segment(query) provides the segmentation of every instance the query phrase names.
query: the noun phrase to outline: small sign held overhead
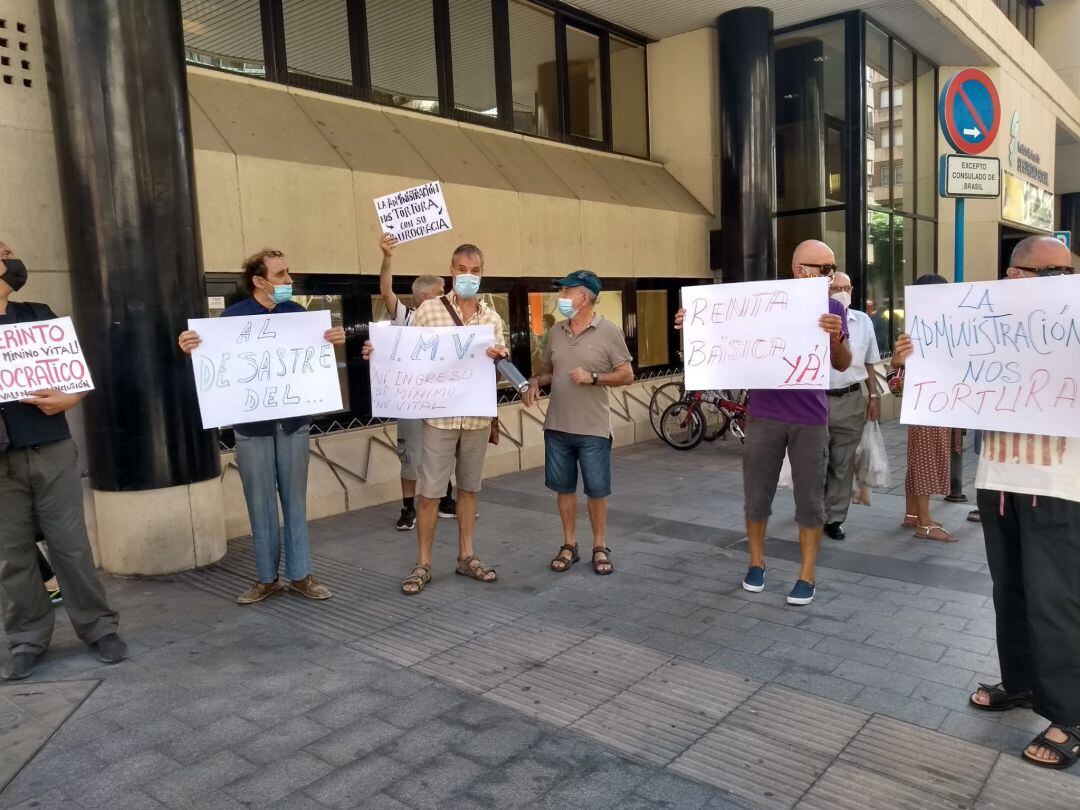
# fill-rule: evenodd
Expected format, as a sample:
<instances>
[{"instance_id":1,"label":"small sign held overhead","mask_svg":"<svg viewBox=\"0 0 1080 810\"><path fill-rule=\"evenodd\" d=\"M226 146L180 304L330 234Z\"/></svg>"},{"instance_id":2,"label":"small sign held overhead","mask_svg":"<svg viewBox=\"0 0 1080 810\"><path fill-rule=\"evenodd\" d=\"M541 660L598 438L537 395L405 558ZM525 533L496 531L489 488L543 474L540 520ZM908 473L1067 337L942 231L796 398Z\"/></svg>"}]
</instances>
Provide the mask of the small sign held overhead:
<instances>
[{"instance_id":1,"label":"small sign held overhead","mask_svg":"<svg viewBox=\"0 0 1080 810\"><path fill-rule=\"evenodd\" d=\"M966 155L945 155L940 158L939 181L939 192L942 197L969 198L999 198L1001 191L1001 177L1000 160L996 158L973 157Z\"/></svg>"},{"instance_id":2,"label":"small sign held overhead","mask_svg":"<svg viewBox=\"0 0 1080 810\"><path fill-rule=\"evenodd\" d=\"M1071 249L1072 247L1072 235L1070 230L1054 231L1054 238L1062 242L1067 247Z\"/></svg>"},{"instance_id":3,"label":"small sign held overhead","mask_svg":"<svg viewBox=\"0 0 1080 810\"><path fill-rule=\"evenodd\" d=\"M374 204L383 232L392 234L402 243L449 231L452 226L440 181L435 181L424 185L376 198Z\"/></svg>"}]
</instances>

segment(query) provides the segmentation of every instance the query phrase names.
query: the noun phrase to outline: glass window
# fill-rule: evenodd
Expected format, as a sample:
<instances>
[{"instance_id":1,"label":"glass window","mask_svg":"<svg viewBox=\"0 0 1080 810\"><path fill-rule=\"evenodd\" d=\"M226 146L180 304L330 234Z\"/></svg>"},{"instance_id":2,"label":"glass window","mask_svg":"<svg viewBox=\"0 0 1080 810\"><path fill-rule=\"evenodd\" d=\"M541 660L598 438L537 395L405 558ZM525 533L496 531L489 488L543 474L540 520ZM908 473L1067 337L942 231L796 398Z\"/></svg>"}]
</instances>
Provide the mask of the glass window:
<instances>
[{"instance_id":1,"label":"glass window","mask_svg":"<svg viewBox=\"0 0 1080 810\"><path fill-rule=\"evenodd\" d=\"M186 60L190 63L227 70L248 75L264 77L265 71L260 8L260 0L181 0Z\"/></svg>"},{"instance_id":2,"label":"glass window","mask_svg":"<svg viewBox=\"0 0 1080 810\"><path fill-rule=\"evenodd\" d=\"M668 308L668 292L664 290L638 290L636 294L637 317L638 367L643 368L669 364L669 353L670 320Z\"/></svg>"},{"instance_id":3,"label":"glass window","mask_svg":"<svg viewBox=\"0 0 1080 810\"><path fill-rule=\"evenodd\" d=\"M917 195L915 210L920 215L935 216L936 209L937 132L937 96L935 68L920 58L917 64L916 95L915 102L916 106L917 130L915 134L917 170L918 176L913 178Z\"/></svg>"},{"instance_id":4,"label":"glass window","mask_svg":"<svg viewBox=\"0 0 1080 810\"><path fill-rule=\"evenodd\" d=\"M893 343L905 327L904 301L905 297L905 286L912 283L916 269L915 245L917 241L915 231L915 219L895 215L892 220L893 230L893 243L892 254L893 262L892 285L892 316L890 320L890 332Z\"/></svg>"},{"instance_id":5,"label":"glass window","mask_svg":"<svg viewBox=\"0 0 1080 810\"><path fill-rule=\"evenodd\" d=\"M437 75L433 7L431 0L366 0L369 53L373 102L430 113L440 113Z\"/></svg>"},{"instance_id":6,"label":"glass window","mask_svg":"<svg viewBox=\"0 0 1080 810\"><path fill-rule=\"evenodd\" d=\"M777 255L778 277L783 278L792 278L791 260L796 246L801 242L808 239L816 239L826 242L834 252L838 265L843 270L846 266L846 240L845 213L842 209L827 212L777 217Z\"/></svg>"},{"instance_id":7,"label":"glass window","mask_svg":"<svg viewBox=\"0 0 1080 810\"><path fill-rule=\"evenodd\" d=\"M552 12L517 0L509 2L511 69L513 93L513 117L515 130L553 138L558 135L558 100L554 16Z\"/></svg>"},{"instance_id":8,"label":"glass window","mask_svg":"<svg viewBox=\"0 0 1080 810\"><path fill-rule=\"evenodd\" d=\"M557 310L558 292L528 292L531 355L534 370L540 366L550 330L556 323L565 319ZM620 330L624 327L622 291L603 291L597 300L595 308L596 312L619 326Z\"/></svg>"},{"instance_id":9,"label":"glass window","mask_svg":"<svg viewBox=\"0 0 1080 810\"><path fill-rule=\"evenodd\" d=\"M612 129L613 149L617 152L648 158L647 96L646 81L646 49L611 36L610 41L610 54Z\"/></svg>"},{"instance_id":10,"label":"glass window","mask_svg":"<svg viewBox=\"0 0 1080 810\"><path fill-rule=\"evenodd\" d=\"M329 310L332 327L343 326L342 295L297 295L293 299L310 311ZM350 411L350 392L348 380L345 345L339 345L334 347L336 361L342 396L343 410Z\"/></svg>"},{"instance_id":11,"label":"glass window","mask_svg":"<svg viewBox=\"0 0 1080 810\"><path fill-rule=\"evenodd\" d=\"M593 34L567 25L566 33L567 69L569 92L568 108L569 130L571 135L600 141L604 139L602 116L602 105L600 63L600 39Z\"/></svg>"},{"instance_id":12,"label":"glass window","mask_svg":"<svg viewBox=\"0 0 1080 810\"><path fill-rule=\"evenodd\" d=\"M880 352L891 352L890 325L894 319L894 301L892 291L892 246L891 215L885 211L867 211L867 222L865 311L871 316Z\"/></svg>"},{"instance_id":13,"label":"glass window","mask_svg":"<svg viewBox=\"0 0 1080 810\"><path fill-rule=\"evenodd\" d=\"M498 108L496 95L492 7L490 0L450 0L450 30L454 104L457 109L494 118L498 118Z\"/></svg>"},{"instance_id":14,"label":"glass window","mask_svg":"<svg viewBox=\"0 0 1080 810\"><path fill-rule=\"evenodd\" d=\"M918 276L935 273L937 266L937 223L920 220L915 223L916 248L914 253L915 263L909 275L906 283L910 283Z\"/></svg>"},{"instance_id":15,"label":"glass window","mask_svg":"<svg viewBox=\"0 0 1080 810\"><path fill-rule=\"evenodd\" d=\"M814 208L843 202L845 94L844 61L844 27L841 21L779 36L776 41L776 101L777 204L779 211Z\"/></svg>"},{"instance_id":16,"label":"glass window","mask_svg":"<svg viewBox=\"0 0 1080 810\"><path fill-rule=\"evenodd\" d=\"M865 31L866 64L864 73L866 88L865 97L872 108L872 114L876 126L868 131L867 154L868 163L867 188L869 204L890 205L889 187L876 187L874 181L879 175L881 166L890 162L892 140L890 126L890 108L880 104L882 92L890 89L889 70L889 39L881 30L867 23Z\"/></svg>"},{"instance_id":17,"label":"glass window","mask_svg":"<svg viewBox=\"0 0 1080 810\"><path fill-rule=\"evenodd\" d=\"M287 65L290 72L348 84L352 84L351 53L349 39L348 17L345 0L283 0L284 33Z\"/></svg>"},{"instance_id":18,"label":"glass window","mask_svg":"<svg viewBox=\"0 0 1080 810\"><path fill-rule=\"evenodd\" d=\"M892 184L892 204L894 208L914 212L914 191L902 182L903 173L901 168L910 163L911 145L914 141L914 116L900 104L893 104L891 108L893 129L892 150L893 179ZM893 40L893 59L892 92L894 100L912 94L914 77L914 55L910 50Z\"/></svg>"}]
</instances>

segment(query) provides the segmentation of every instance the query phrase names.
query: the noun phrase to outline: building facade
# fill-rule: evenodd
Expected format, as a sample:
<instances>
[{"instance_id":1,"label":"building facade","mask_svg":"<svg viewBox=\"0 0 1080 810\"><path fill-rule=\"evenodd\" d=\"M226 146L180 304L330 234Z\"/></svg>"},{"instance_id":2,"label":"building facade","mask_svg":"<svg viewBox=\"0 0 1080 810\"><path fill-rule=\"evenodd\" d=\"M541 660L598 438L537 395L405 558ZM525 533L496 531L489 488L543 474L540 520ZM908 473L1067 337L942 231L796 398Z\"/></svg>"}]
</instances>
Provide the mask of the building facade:
<instances>
[{"instance_id":1,"label":"building facade","mask_svg":"<svg viewBox=\"0 0 1080 810\"><path fill-rule=\"evenodd\" d=\"M968 202L967 281L997 278L1018 238L1080 225L1080 0L821 0L651 2L640 0L169 0L149 5L103 0L96 12L75 1L0 0L0 239L14 246L33 272L22 296L74 314L100 387L76 427L87 453L87 512L102 565L117 573L157 573L210 563L249 528L228 432L201 432L185 358L175 351L175 332L186 318L218 313L236 296L241 258L264 246L286 251L302 304L325 309L352 337L337 355L346 410L319 418L313 431L309 507L313 519L392 500L399 494L394 424L371 419L367 368L359 356L364 324L384 316L378 294L379 230L373 198L435 179L443 182L454 230L400 247L394 261L401 292L416 275L446 272L454 245L468 240L485 249L487 301L503 315L514 360L527 373L538 355L554 304L550 280L583 266L605 278L600 311L625 329L639 381L612 393L619 445L651 437L646 406L653 386L679 371L679 338L670 325L683 285L788 275L792 247L807 237L828 241L879 324L883 352L904 328L903 287L925 272L953 276L953 202L937 197L937 158L948 150L937 125L938 90L958 68L978 65L998 83L1004 120L994 148L1005 172L1003 199ZM507 390L500 406L506 439L489 456L490 475L542 464L542 413L523 410Z\"/></svg>"}]
</instances>

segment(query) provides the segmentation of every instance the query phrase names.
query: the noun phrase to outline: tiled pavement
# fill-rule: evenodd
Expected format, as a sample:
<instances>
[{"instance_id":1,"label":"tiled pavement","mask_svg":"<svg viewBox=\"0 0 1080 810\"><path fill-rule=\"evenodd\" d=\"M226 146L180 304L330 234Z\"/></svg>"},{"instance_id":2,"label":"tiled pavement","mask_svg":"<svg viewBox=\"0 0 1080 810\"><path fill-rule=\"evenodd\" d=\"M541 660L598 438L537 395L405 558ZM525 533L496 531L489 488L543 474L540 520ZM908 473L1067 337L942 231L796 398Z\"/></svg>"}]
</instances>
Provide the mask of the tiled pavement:
<instances>
[{"instance_id":1,"label":"tiled pavement","mask_svg":"<svg viewBox=\"0 0 1080 810\"><path fill-rule=\"evenodd\" d=\"M785 606L798 555L790 494L781 493L770 532L768 590L752 596L738 586L745 564L738 444L717 443L683 455L651 443L619 451L610 521L617 575L597 579L584 561L563 575L545 568L560 541L554 506L538 470L492 481L482 495L477 548L501 573L498 585L484 585L453 576L453 524L441 522L435 580L419 598L398 595L395 584L413 562L413 536L394 532L391 505L313 524L317 574L337 592L334 601L318 604L283 595L246 610L230 604L253 571L245 542L212 569L178 577L108 582L133 651L129 663L99 667L59 623L54 654L33 682L2 689L41 693L101 683L0 796L0 807L493 807L994 808L1074 808L1080 806L1080 777L1044 772L1021 762L1015 755L1045 723L1026 710L987 717L965 707L970 688L996 675L990 590L978 527L963 521L969 505L936 504L937 517L961 537L954 545L918 541L902 530L903 430L888 427L896 487L851 512L847 542L825 541L818 599L805 609ZM6 739L0 690L0 745Z\"/></svg>"}]
</instances>

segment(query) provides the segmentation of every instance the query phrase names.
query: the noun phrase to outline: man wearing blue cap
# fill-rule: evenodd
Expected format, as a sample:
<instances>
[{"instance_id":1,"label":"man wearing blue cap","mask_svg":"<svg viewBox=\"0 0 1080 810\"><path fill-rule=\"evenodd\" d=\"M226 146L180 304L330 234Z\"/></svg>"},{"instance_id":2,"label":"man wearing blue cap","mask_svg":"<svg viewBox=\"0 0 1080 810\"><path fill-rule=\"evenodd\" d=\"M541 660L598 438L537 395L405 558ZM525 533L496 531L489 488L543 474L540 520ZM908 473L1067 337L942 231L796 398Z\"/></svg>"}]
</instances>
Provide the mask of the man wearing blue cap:
<instances>
[{"instance_id":1,"label":"man wearing blue cap","mask_svg":"<svg viewBox=\"0 0 1080 810\"><path fill-rule=\"evenodd\" d=\"M539 400L541 387L550 386L550 400L545 422L545 485L557 494L565 541L550 566L553 571L564 572L579 559L576 542L577 484L580 467L593 534L592 564L596 575L611 574L613 568L606 540L606 498L610 495L612 431L607 387L628 385L634 381L631 359L621 328L595 312L595 304L602 288L600 279L591 271L579 270L554 283L560 294L557 304L559 314L564 318L551 327L538 370L522 400L528 408Z\"/></svg>"}]
</instances>

